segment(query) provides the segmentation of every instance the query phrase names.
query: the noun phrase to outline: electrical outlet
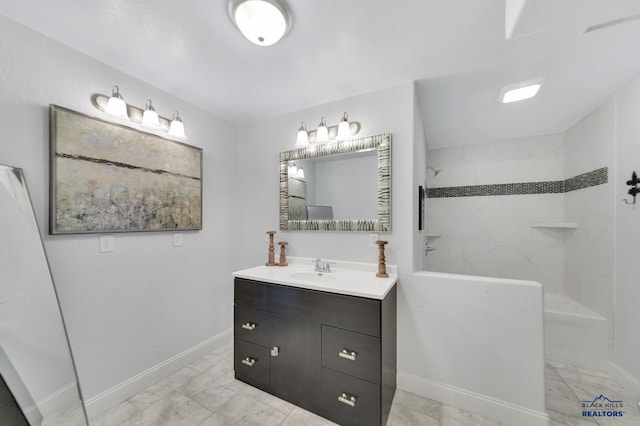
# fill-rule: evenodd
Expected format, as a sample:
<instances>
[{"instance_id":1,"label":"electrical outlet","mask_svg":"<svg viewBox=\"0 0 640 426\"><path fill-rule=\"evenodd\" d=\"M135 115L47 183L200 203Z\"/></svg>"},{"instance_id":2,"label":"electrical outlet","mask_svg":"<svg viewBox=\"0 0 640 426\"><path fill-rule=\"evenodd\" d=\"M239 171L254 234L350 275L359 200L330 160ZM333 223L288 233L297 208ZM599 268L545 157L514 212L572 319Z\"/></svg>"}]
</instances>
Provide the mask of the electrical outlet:
<instances>
[{"instance_id":1,"label":"electrical outlet","mask_svg":"<svg viewBox=\"0 0 640 426\"><path fill-rule=\"evenodd\" d=\"M369 234L369 241L370 247L377 247L376 241L380 240L379 239L379 234L375 233L371 233L373 234Z\"/></svg>"},{"instance_id":2,"label":"electrical outlet","mask_svg":"<svg viewBox=\"0 0 640 426\"><path fill-rule=\"evenodd\" d=\"M178 247L182 246L183 242L182 234L180 233L174 233L173 236L173 245L174 247Z\"/></svg>"},{"instance_id":3,"label":"electrical outlet","mask_svg":"<svg viewBox=\"0 0 640 426\"><path fill-rule=\"evenodd\" d=\"M100 236L99 239L99 252L102 253L109 252L113 252L114 250L114 237L112 236Z\"/></svg>"}]
</instances>

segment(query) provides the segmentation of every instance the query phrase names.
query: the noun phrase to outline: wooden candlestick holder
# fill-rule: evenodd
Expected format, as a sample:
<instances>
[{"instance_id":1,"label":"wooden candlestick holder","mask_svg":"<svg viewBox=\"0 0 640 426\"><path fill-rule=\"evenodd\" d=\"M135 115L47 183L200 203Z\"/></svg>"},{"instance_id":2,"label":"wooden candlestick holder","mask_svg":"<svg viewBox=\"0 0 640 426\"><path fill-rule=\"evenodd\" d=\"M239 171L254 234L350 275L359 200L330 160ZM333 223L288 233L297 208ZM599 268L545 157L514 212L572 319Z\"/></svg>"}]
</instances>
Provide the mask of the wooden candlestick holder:
<instances>
[{"instance_id":1,"label":"wooden candlestick holder","mask_svg":"<svg viewBox=\"0 0 640 426\"><path fill-rule=\"evenodd\" d=\"M385 256L385 245L388 244L388 241L379 240L375 242L378 246L379 251L378 262L378 272L376 273L376 277L386 278L390 275L386 272Z\"/></svg>"},{"instance_id":2,"label":"wooden candlestick holder","mask_svg":"<svg viewBox=\"0 0 640 426\"><path fill-rule=\"evenodd\" d=\"M288 264L286 259L285 248L288 244L287 242L277 242L280 246L280 256L278 264L278 266L287 266Z\"/></svg>"},{"instance_id":3,"label":"wooden candlestick holder","mask_svg":"<svg viewBox=\"0 0 640 426\"><path fill-rule=\"evenodd\" d=\"M274 236L276 232L277 231L268 231L265 233L269 235L268 261L268 262L264 264L267 266L275 266L278 264L275 262L274 245Z\"/></svg>"}]
</instances>

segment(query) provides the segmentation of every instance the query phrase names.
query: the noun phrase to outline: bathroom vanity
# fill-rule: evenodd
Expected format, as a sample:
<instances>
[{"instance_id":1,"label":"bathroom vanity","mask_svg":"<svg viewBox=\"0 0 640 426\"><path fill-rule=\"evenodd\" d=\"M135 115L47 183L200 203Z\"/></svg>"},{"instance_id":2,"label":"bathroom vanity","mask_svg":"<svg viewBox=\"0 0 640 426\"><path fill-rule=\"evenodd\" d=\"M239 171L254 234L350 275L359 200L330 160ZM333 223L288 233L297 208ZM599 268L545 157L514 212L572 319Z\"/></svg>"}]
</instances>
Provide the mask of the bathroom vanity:
<instances>
[{"instance_id":1,"label":"bathroom vanity","mask_svg":"<svg viewBox=\"0 0 640 426\"><path fill-rule=\"evenodd\" d=\"M376 278L375 273L377 265L346 262L335 262L330 273L314 273L312 259L291 258L288 267L273 267L259 266L234 273L234 366L236 378L342 425L363 425L386 424L396 385L396 295L397 267L390 266L390 278Z\"/></svg>"}]
</instances>

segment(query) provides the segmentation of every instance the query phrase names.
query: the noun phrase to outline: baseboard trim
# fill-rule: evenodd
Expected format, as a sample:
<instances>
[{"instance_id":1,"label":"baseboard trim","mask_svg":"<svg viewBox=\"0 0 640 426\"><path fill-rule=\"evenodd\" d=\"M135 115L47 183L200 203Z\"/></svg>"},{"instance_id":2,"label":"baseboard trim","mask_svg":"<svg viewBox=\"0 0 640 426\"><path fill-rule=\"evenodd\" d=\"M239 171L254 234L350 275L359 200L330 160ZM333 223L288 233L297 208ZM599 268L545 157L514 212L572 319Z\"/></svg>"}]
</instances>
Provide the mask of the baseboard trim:
<instances>
[{"instance_id":1,"label":"baseboard trim","mask_svg":"<svg viewBox=\"0 0 640 426\"><path fill-rule=\"evenodd\" d=\"M640 402L640 381L635 377L626 371L625 369L615 362L609 359L609 364L608 373L628 391L629 391L636 400L635 402Z\"/></svg>"},{"instance_id":2,"label":"baseboard trim","mask_svg":"<svg viewBox=\"0 0 640 426\"><path fill-rule=\"evenodd\" d=\"M95 418L124 401L155 383L195 361L210 352L219 348L228 343L232 343L233 329L230 328L164 361L85 401L87 415L90 420Z\"/></svg>"},{"instance_id":3,"label":"baseboard trim","mask_svg":"<svg viewBox=\"0 0 640 426\"><path fill-rule=\"evenodd\" d=\"M520 406L485 395L473 392L442 383L425 379L408 373L397 372L397 387L403 390L487 417L510 425L527 426L549 426L549 418L547 413Z\"/></svg>"}]
</instances>

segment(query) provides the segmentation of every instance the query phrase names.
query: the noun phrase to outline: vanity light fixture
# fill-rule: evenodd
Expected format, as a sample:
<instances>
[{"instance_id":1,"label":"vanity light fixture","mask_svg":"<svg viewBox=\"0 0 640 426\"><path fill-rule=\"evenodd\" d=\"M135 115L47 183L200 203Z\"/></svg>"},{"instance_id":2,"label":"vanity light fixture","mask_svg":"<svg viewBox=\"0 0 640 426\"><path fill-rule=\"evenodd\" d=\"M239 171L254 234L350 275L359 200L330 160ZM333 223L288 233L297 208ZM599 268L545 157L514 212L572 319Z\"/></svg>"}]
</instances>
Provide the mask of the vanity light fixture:
<instances>
[{"instance_id":1,"label":"vanity light fixture","mask_svg":"<svg viewBox=\"0 0 640 426\"><path fill-rule=\"evenodd\" d=\"M309 141L308 135L305 122L301 122L301 125L298 131L297 136L296 146L304 146L308 145Z\"/></svg>"},{"instance_id":2,"label":"vanity light fixture","mask_svg":"<svg viewBox=\"0 0 640 426\"><path fill-rule=\"evenodd\" d=\"M232 21L247 39L253 43L260 46L269 46L274 44L280 40L289 30L292 22L290 9L284 0L231 0L229 3L229 13Z\"/></svg>"},{"instance_id":3,"label":"vanity light fixture","mask_svg":"<svg viewBox=\"0 0 640 426\"><path fill-rule=\"evenodd\" d=\"M118 85L114 85L112 91L112 95L113 96L109 97L105 111L106 113L115 117L122 118L128 118L127 105L119 91Z\"/></svg>"},{"instance_id":4,"label":"vanity light fixture","mask_svg":"<svg viewBox=\"0 0 640 426\"><path fill-rule=\"evenodd\" d=\"M295 147L306 147L310 142L317 143L325 143L331 141L335 141L348 139L358 134L361 129L360 123L353 121L349 121L347 112L344 112L342 117L338 125L327 127L325 118L323 116L317 129L308 131L304 122L302 122L298 130Z\"/></svg>"},{"instance_id":5,"label":"vanity light fixture","mask_svg":"<svg viewBox=\"0 0 640 426\"><path fill-rule=\"evenodd\" d=\"M157 113L152 105L152 100L148 98L145 110L142 116L142 120L141 125L148 128L155 129L159 128L160 126L159 118Z\"/></svg>"},{"instance_id":6,"label":"vanity light fixture","mask_svg":"<svg viewBox=\"0 0 640 426\"><path fill-rule=\"evenodd\" d=\"M174 116L173 114L173 119L170 124L169 131L168 133L171 135L181 139L186 139L186 135L184 129L184 125L178 111L175 111Z\"/></svg>"},{"instance_id":7,"label":"vanity light fixture","mask_svg":"<svg viewBox=\"0 0 640 426\"><path fill-rule=\"evenodd\" d=\"M316 130L316 136L315 141L319 143L322 142L328 142L329 140L329 136L328 129L326 125L326 122L324 117L322 117L319 125L317 129Z\"/></svg>"},{"instance_id":8,"label":"vanity light fixture","mask_svg":"<svg viewBox=\"0 0 640 426\"><path fill-rule=\"evenodd\" d=\"M95 108L110 116L136 123L145 128L157 133L165 133L177 139L186 140L183 121L176 110L172 120L158 115L154 108L150 99L148 99L144 109L126 103L119 91L119 87L115 85L111 96L107 96L102 94L95 94L91 96L91 101Z\"/></svg>"},{"instance_id":9,"label":"vanity light fixture","mask_svg":"<svg viewBox=\"0 0 640 426\"><path fill-rule=\"evenodd\" d=\"M348 115L347 112L344 112L343 116L338 125L337 134L336 138L339 139L347 139L351 137L351 132L348 119Z\"/></svg>"},{"instance_id":10,"label":"vanity light fixture","mask_svg":"<svg viewBox=\"0 0 640 426\"><path fill-rule=\"evenodd\" d=\"M305 178L304 173L303 167L299 166L297 172L297 176L298 178L303 179Z\"/></svg>"},{"instance_id":11,"label":"vanity light fixture","mask_svg":"<svg viewBox=\"0 0 640 426\"><path fill-rule=\"evenodd\" d=\"M503 89L502 103L509 103L527 99L534 97L538 92L541 86L541 82L520 87L509 90L506 88Z\"/></svg>"}]
</instances>

